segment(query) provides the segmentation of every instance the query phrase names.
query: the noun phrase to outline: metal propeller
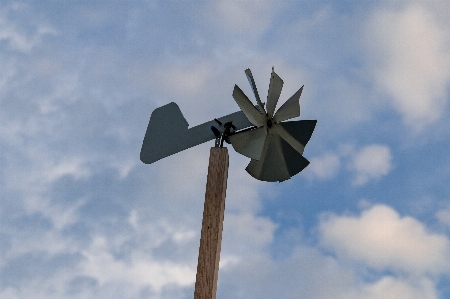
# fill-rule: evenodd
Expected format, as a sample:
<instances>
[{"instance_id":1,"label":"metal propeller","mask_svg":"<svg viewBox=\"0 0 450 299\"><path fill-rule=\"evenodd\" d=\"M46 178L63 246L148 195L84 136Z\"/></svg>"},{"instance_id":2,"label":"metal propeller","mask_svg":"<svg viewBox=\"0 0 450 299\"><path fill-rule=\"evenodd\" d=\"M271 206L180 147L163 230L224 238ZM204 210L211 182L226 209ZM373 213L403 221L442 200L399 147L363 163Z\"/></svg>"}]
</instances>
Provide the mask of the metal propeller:
<instances>
[{"instance_id":1,"label":"metal propeller","mask_svg":"<svg viewBox=\"0 0 450 299\"><path fill-rule=\"evenodd\" d=\"M275 110L283 85L283 80L272 70L268 93L266 110L260 99L251 71L248 68L245 72L252 88L259 108L258 110L239 87L235 85L233 93L233 97L254 128L231 135L229 139L236 151L252 159L246 170L257 179L265 181L284 181L303 170L310 162L302 156L304 149L312 134L317 121L313 120L294 121L282 123L283 121L300 116L300 107L299 100L302 92L303 86L280 107L275 114Z\"/></svg>"}]
</instances>

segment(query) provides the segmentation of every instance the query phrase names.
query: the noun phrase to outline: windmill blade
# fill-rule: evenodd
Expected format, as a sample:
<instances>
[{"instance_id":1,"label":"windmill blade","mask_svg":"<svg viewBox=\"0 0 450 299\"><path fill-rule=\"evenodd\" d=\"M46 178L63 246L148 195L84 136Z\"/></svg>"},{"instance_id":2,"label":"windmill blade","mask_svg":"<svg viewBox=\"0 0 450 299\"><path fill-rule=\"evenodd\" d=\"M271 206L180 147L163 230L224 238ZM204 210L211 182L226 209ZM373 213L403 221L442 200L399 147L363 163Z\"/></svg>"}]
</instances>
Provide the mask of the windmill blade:
<instances>
[{"instance_id":1,"label":"windmill blade","mask_svg":"<svg viewBox=\"0 0 450 299\"><path fill-rule=\"evenodd\" d=\"M286 164L281 153L280 152L278 142L279 144L279 137L272 135L268 135L266 140L262 154L260 160L256 160L252 159L248 165L246 170L250 175L259 180L272 182L279 181L283 181L289 179L290 175L286 166Z\"/></svg>"},{"instance_id":2,"label":"windmill blade","mask_svg":"<svg viewBox=\"0 0 450 299\"><path fill-rule=\"evenodd\" d=\"M252 159L259 160L264 147L265 141L267 134L267 129L264 127L260 127L258 128L242 132L229 136L229 139L234 149L239 153Z\"/></svg>"},{"instance_id":3,"label":"windmill blade","mask_svg":"<svg viewBox=\"0 0 450 299\"><path fill-rule=\"evenodd\" d=\"M282 127L280 123L276 124L274 124L271 129L272 130L277 134L293 148L300 154L303 154L305 146L301 143L293 136L289 133Z\"/></svg>"},{"instance_id":4,"label":"windmill blade","mask_svg":"<svg viewBox=\"0 0 450 299\"><path fill-rule=\"evenodd\" d=\"M244 93L236 84L233 91L233 97L243 112L251 123L256 126L259 127L263 126L265 122L265 115L261 114Z\"/></svg>"},{"instance_id":5,"label":"windmill blade","mask_svg":"<svg viewBox=\"0 0 450 299\"><path fill-rule=\"evenodd\" d=\"M283 85L283 80L275 73L273 69L272 68L272 72L269 87L267 101L266 108L267 106L267 114L269 118L272 118L279 98L280 96Z\"/></svg>"},{"instance_id":6,"label":"windmill blade","mask_svg":"<svg viewBox=\"0 0 450 299\"><path fill-rule=\"evenodd\" d=\"M287 180L301 171L308 166L309 161L306 159L281 138L275 134L276 135L268 135L260 160L251 160L246 169L248 173L258 180L273 182Z\"/></svg>"},{"instance_id":7,"label":"windmill blade","mask_svg":"<svg viewBox=\"0 0 450 299\"><path fill-rule=\"evenodd\" d=\"M298 121L294 121L284 122L276 124L276 125L280 126L296 140L304 146L306 146L312 135L316 125L317 120L302 120Z\"/></svg>"},{"instance_id":8,"label":"windmill blade","mask_svg":"<svg viewBox=\"0 0 450 299\"><path fill-rule=\"evenodd\" d=\"M299 100L304 86L303 86L292 96L278 109L273 118L273 122L280 122L293 118L300 116L300 105Z\"/></svg>"},{"instance_id":9,"label":"windmill blade","mask_svg":"<svg viewBox=\"0 0 450 299\"><path fill-rule=\"evenodd\" d=\"M257 90L255 82L250 69L249 68L245 70L245 73L249 82L251 86L257 102L259 109L261 113L266 114L263 103L261 102L258 91Z\"/></svg>"},{"instance_id":10,"label":"windmill blade","mask_svg":"<svg viewBox=\"0 0 450 299\"><path fill-rule=\"evenodd\" d=\"M300 172L309 165L310 162L300 154L284 140L280 138L280 144L279 142L281 152L283 153L283 157L286 163L286 166L288 170L290 177L294 176Z\"/></svg>"},{"instance_id":11,"label":"windmill blade","mask_svg":"<svg viewBox=\"0 0 450 299\"><path fill-rule=\"evenodd\" d=\"M152 112L141 149L140 158L142 162L149 164L176 153L208 141L215 139L215 135L211 130L211 126L217 126L217 122L213 120L188 129L188 123L181 112L177 104L173 102L156 109ZM239 111L217 119L222 123L232 122L237 131L252 126L242 111Z\"/></svg>"}]
</instances>

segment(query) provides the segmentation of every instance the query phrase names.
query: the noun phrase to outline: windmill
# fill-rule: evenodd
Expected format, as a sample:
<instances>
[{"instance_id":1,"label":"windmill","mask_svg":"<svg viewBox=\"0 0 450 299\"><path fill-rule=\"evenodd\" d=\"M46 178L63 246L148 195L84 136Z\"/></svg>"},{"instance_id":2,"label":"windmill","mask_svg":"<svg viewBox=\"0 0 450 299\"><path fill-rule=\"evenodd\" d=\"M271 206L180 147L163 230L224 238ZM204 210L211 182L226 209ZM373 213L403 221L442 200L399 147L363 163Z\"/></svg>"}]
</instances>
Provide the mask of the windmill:
<instances>
[{"instance_id":1,"label":"windmill","mask_svg":"<svg viewBox=\"0 0 450 299\"><path fill-rule=\"evenodd\" d=\"M300 116L300 107L299 100L303 90L303 86L293 95L275 112L284 82L272 69L266 105L261 100L253 76L250 69L244 70L256 99L256 107L236 84L232 96L242 111L240 111L221 117L191 128L181 112L177 104L173 102L158 108L152 112L141 149L140 158L142 162L149 164L176 153L208 141L215 139L215 147L211 148L205 198L196 282L194 295L194 299L215 299L216 294L218 271L223 223L228 169L228 149L222 145L229 142L236 151L251 159L246 169L249 174L259 180L273 182L287 180L304 169L310 163L303 155L304 149L312 135L317 121L311 120L285 121Z\"/></svg>"}]
</instances>

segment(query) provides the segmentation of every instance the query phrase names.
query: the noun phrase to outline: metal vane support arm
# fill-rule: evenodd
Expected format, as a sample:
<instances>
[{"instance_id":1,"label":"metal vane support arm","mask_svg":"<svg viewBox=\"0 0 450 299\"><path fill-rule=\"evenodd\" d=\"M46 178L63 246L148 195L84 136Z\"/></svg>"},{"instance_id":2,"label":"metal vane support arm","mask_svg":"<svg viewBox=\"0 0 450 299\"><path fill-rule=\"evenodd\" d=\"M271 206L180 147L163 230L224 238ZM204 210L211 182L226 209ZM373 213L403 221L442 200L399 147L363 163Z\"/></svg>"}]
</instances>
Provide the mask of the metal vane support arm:
<instances>
[{"instance_id":1,"label":"metal vane support arm","mask_svg":"<svg viewBox=\"0 0 450 299\"><path fill-rule=\"evenodd\" d=\"M172 102L156 109L152 112L141 150L140 156L142 163L150 164L169 156L192 147L217 138L217 132L220 136L222 133L217 127L221 128L217 121L224 123L232 122L237 131L252 126L242 111L239 111L216 119L218 121L212 120L194 127L190 127L177 104ZM218 131L214 132L213 125Z\"/></svg>"}]
</instances>

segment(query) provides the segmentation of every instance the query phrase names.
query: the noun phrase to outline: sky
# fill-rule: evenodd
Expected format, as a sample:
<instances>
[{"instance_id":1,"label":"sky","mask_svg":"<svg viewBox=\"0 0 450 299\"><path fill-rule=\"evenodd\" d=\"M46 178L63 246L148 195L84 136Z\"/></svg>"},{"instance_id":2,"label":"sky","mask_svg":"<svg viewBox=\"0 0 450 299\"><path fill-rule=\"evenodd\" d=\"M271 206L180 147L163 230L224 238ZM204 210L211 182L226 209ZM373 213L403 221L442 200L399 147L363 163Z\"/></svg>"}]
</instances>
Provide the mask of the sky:
<instances>
[{"instance_id":1,"label":"sky","mask_svg":"<svg viewBox=\"0 0 450 299\"><path fill-rule=\"evenodd\" d=\"M317 119L317 127L303 154L311 163L303 172L280 184L257 181L244 171L249 160L229 147L230 163L217 298L246 298L427 299L450 298L450 162L448 158L450 117L450 2L444 1L17 1L1 0L0 13L0 299L63 298L193 299L209 152L214 140L145 166L138 157L152 110L176 101L191 127L239 110L231 95L235 83L254 101L244 70L251 68L262 99L266 97L272 66L284 81L279 106L303 85L300 119Z\"/></svg>"}]
</instances>

